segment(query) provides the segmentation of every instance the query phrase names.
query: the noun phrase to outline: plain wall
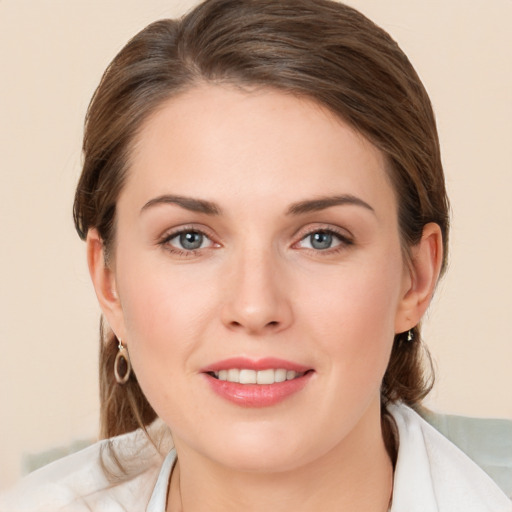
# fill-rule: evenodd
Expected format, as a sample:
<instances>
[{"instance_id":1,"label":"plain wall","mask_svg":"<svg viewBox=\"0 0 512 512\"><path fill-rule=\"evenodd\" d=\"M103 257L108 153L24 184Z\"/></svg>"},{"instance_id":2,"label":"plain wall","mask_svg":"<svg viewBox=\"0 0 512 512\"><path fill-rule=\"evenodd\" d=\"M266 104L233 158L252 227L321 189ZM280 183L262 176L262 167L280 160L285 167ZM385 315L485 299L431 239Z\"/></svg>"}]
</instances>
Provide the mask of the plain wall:
<instances>
[{"instance_id":1,"label":"plain wall","mask_svg":"<svg viewBox=\"0 0 512 512\"><path fill-rule=\"evenodd\" d=\"M97 373L97 336L99 312L86 268L84 246L74 231L71 215L73 191L80 172L82 124L87 105L106 65L130 37L154 19L179 15L195 2L164 0L0 0L0 232L1 236L0 335L0 488L12 483L20 475L22 457L83 438L95 438L98 424ZM512 189L512 4L511 0L354 0L350 3L388 30L408 54L427 87L437 114L447 181L453 210L450 270L439 288L426 323L425 335L437 366L437 385L427 404L434 409L467 415L512 417L512 337L509 326L512 315L512 203L510 196Z\"/></svg>"}]
</instances>

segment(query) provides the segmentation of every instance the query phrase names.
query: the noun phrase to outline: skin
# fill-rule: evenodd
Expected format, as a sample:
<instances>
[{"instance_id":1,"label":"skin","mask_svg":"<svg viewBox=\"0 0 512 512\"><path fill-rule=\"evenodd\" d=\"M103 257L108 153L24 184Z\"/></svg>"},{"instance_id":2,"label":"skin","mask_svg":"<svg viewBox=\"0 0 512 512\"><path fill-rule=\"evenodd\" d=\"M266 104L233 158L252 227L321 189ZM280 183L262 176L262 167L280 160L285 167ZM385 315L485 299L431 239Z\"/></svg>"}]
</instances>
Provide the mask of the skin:
<instances>
[{"instance_id":1,"label":"skin","mask_svg":"<svg viewBox=\"0 0 512 512\"><path fill-rule=\"evenodd\" d=\"M179 461L172 475L168 510L262 510L380 510L387 511L392 489L392 466L385 449L381 432L379 387L388 362L394 335L416 325L427 307L440 271L441 237L438 225L426 225L421 243L411 249L411 262L404 261L397 221L397 202L380 152L353 129L311 101L269 90L245 91L224 86L202 85L166 102L143 126L133 149L127 182L118 200L115 251L109 268L104 264L102 242L94 229L88 235L88 260L98 299L112 329L128 348L135 373L150 403L172 430ZM239 407L213 393L200 369L209 364L237 355L251 358L276 357L298 363L314 370L303 390L268 408ZM153 201L166 193L216 203L217 214L194 211L174 203ZM289 212L299 203L332 196L359 199L311 211ZM200 249L190 252L180 246L179 231L204 232ZM310 234L332 232L332 247L317 249Z\"/></svg>"}]
</instances>

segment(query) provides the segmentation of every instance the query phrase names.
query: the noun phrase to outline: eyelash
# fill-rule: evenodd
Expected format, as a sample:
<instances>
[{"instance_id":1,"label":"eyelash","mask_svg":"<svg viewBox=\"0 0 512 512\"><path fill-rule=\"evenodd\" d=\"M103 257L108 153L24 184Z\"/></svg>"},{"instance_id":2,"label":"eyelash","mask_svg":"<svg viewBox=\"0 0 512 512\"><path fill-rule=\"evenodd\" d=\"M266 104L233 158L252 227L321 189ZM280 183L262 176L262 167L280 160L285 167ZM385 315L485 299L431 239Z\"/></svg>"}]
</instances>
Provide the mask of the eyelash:
<instances>
[{"instance_id":1,"label":"eyelash","mask_svg":"<svg viewBox=\"0 0 512 512\"><path fill-rule=\"evenodd\" d=\"M323 249L315 249L314 247L302 248L317 254L335 254L346 249L354 244L353 239L344 233L332 228L322 228L318 227L308 231L302 235L298 242L296 242L291 246L294 248L309 237L316 234L323 234L335 237L339 242L336 246ZM187 257L196 256L204 247L200 247L196 249L181 249L170 244L171 241L185 234L196 234L201 236L208 240L215 248L215 243L209 235L200 229L192 227L185 227L178 230L166 234L159 240L158 244L163 247L168 251L180 257Z\"/></svg>"},{"instance_id":2,"label":"eyelash","mask_svg":"<svg viewBox=\"0 0 512 512\"><path fill-rule=\"evenodd\" d=\"M312 251L316 254L322 253L327 255L328 254L332 255L347 249L349 247L354 245L354 240L348 235L330 227L326 228L316 227L316 228L308 230L305 234L301 236L300 240L293 245L295 246L304 241L313 235L321 233L323 234L330 235L337 239L339 242L336 246L323 249L308 248L304 248L304 250Z\"/></svg>"},{"instance_id":3,"label":"eyelash","mask_svg":"<svg viewBox=\"0 0 512 512\"><path fill-rule=\"evenodd\" d=\"M201 249L205 249L203 246L196 249L181 249L170 244L171 241L185 234L195 234L200 235L210 242L213 245L215 245L210 236L202 230L194 227L185 227L170 233L166 233L157 243L173 254L182 257L189 257L197 255Z\"/></svg>"}]
</instances>

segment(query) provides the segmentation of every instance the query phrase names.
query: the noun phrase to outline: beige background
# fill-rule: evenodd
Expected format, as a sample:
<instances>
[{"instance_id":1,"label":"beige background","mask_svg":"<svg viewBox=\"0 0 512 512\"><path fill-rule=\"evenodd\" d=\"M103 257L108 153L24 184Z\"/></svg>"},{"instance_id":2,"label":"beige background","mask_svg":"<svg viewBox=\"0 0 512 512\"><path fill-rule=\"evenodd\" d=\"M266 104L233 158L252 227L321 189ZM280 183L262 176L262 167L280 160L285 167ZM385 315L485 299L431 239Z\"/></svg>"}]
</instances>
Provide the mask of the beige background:
<instances>
[{"instance_id":1,"label":"beige background","mask_svg":"<svg viewBox=\"0 0 512 512\"><path fill-rule=\"evenodd\" d=\"M182 14L193 2L184 0L0 0L0 272L0 488L12 483L20 474L22 456L96 435L98 416L96 373L98 309L87 274L83 246L72 229L71 210L73 191L79 173L82 124L87 104L104 68L131 35L153 20ZM440 288L427 322L426 335L437 366L438 383L428 405L439 410L471 415L488 415L512 418L512 337L509 326L512 315L512 97L512 0L352 0L352 4L390 31L411 58L430 93L438 117L447 180L454 210L451 267Z\"/></svg>"}]
</instances>

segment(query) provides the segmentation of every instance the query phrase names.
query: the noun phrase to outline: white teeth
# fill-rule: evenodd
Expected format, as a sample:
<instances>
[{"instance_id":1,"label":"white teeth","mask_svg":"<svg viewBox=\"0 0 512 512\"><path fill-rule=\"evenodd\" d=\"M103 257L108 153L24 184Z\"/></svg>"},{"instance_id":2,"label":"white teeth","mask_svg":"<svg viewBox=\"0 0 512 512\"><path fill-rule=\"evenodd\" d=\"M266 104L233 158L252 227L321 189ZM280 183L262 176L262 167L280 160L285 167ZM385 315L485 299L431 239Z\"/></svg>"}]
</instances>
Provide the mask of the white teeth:
<instances>
[{"instance_id":1,"label":"white teeth","mask_svg":"<svg viewBox=\"0 0 512 512\"><path fill-rule=\"evenodd\" d=\"M300 377L305 374L291 370L281 369L269 369L257 371L249 369L237 369L235 368L231 369L218 371L213 373L219 380L243 384L256 384L267 385L282 382Z\"/></svg>"},{"instance_id":2,"label":"white teeth","mask_svg":"<svg viewBox=\"0 0 512 512\"><path fill-rule=\"evenodd\" d=\"M228 370L227 371L227 380L231 382L239 382L240 369L230 369Z\"/></svg>"},{"instance_id":3,"label":"white teeth","mask_svg":"<svg viewBox=\"0 0 512 512\"><path fill-rule=\"evenodd\" d=\"M286 378L287 380L291 380L295 378L297 374L295 371L291 370L289 370L288 372L287 370Z\"/></svg>"},{"instance_id":4,"label":"white teeth","mask_svg":"<svg viewBox=\"0 0 512 512\"><path fill-rule=\"evenodd\" d=\"M255 370L243 369L241 370L240 371L239 378L239 382L242 384L255 384L257 381L257 373Z\"/></svg>"},{"instance_id":5,"label":"white teeth","mask_svg":"<svg viewBox=\"0 0 512 512\"><path fill-rule=\"evenodd\" d=\"M275 382L282 382L286 381L286 379L287 371L284 369L279 369L275 370Z\"/></svg>"},{"instance_id":6,"label":"white teeth","mask_svg":"<svg viewBox=\"0 0 512 512\"><path fill-rule=\"evenodd\" d=\"M257 371L257 384L273 384L275 381L275 375L274 377L275 372L272 368L267 370Z\"/></svg>"}]
</instances>

